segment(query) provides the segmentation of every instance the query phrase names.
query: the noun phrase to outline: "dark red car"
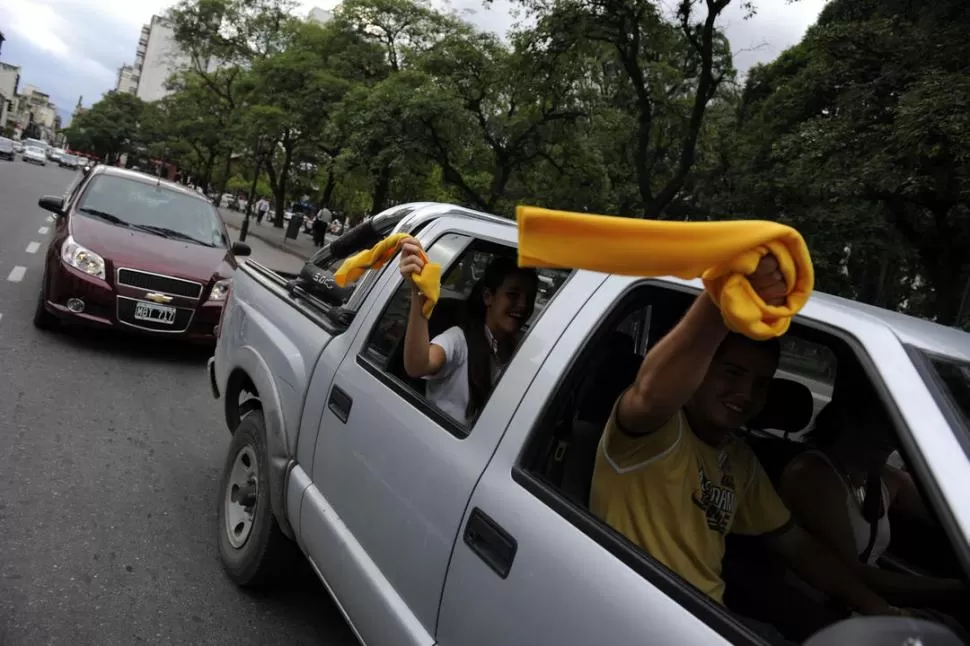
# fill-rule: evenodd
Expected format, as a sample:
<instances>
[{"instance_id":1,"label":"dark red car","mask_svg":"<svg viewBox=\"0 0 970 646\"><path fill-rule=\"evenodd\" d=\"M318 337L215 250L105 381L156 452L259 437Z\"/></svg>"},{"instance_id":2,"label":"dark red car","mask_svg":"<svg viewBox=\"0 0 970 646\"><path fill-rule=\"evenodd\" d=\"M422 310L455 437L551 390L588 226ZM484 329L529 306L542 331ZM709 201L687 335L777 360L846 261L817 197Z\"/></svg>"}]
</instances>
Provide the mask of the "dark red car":
<instances>
[{"instance_id":1,"label":"dark red car","mask_svg":"<svg viewBox=\"0 0 970 646\"><path fill-rule=\"evenodd\" d=\"M236 265L235 256L249 255L251 249L243 243L231 243L225 225L213 205L204 196L183 187L142 173L100 165L78 179L64 197L44 196L38 205L56 215L54 236L46 252L45 270L34 318L35 326L47 329L61 320L102 327L117 327L157 336L180 337L193 342L212 343Z\"/></svg>"}]
</instances>

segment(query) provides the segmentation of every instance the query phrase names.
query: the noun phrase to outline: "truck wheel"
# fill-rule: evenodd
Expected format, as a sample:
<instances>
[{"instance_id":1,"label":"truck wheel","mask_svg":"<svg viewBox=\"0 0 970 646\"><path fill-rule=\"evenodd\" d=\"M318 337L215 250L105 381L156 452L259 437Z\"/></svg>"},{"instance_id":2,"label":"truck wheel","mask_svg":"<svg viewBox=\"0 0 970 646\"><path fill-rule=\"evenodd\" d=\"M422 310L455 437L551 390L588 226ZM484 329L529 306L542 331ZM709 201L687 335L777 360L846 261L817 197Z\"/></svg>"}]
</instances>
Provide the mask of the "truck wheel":
<instances>
[{"instance_id":1,"label":"truck wheel","mask_svg":"<svg viewBox=\"0 0 970 646\"><path fill-rule=\"evenodd\" d=\"M231 579L240 586L257 587L267 584L282 570L293 547L280 529L270 506L268 461L265 444L264 422L261 414L255 412L246 416L240 423L233 436L221 478L218 514L219 551L224 568Z\"/></svg>"}]
</instances>

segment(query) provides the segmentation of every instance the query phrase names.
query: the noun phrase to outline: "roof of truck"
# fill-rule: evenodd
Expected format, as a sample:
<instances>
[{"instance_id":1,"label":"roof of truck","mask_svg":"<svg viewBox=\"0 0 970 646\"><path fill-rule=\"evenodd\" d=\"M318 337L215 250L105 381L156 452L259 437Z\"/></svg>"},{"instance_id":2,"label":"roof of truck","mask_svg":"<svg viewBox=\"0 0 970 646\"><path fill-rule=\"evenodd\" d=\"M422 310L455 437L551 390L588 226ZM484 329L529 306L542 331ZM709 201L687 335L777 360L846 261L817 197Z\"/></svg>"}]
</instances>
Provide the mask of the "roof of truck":
<instances>
[{"instance_id":1,"label":"roof of truck","mask_svg":"<svg viewBox=\"0 0 970 646\"><path fill-rule=\"evenodd\" d=\"M904 343L931 352L970 361L970 334L958 328L942 325L935 322L818 291L812 295L807 307L811 308L813 316L836 323L840 317L864 317L870 320L876 320L887 327ZM380 226L382 221L394 229L397 223L402 223L408 232L426 221L448 216L486 221L514 228L516 223L511 219L451 204L430 202L414 202L393 207L374 216L375 224ZM702 290L703 286L700 280L683 280L667 277L663 279Z\"/></svg>"}]
</instances>

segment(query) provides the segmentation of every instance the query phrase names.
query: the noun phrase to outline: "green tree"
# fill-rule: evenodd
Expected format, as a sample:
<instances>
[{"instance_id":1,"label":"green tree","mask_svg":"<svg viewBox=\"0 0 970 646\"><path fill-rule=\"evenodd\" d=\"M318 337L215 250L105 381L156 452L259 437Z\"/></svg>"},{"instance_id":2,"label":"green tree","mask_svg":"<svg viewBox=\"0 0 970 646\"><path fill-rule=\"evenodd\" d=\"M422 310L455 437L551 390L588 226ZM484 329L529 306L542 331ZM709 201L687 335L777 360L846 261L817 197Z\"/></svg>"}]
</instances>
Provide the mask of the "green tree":
<instances>
[{"instance_id":1,"label":"green tree","mask_svg":"<svg viewBox=\"0 0 970 646\"><path fill-rule=\"evenodd\" d=\"M721 132L734 154L721 167L722 187L706 184L709 205L719 200L738 216L775 218L795 224L809 239L819 271L820 287L866 301L930 316L946 323L966 322L970 308L970 266L967 261L970 244L970 187L967 180L970 155L970 81L970 62L961 54L970 31L970 11L964 3L837 1L831 2L802 42L771 64L752 70L738 107L736 125Z\"/></svg>"},{"instance_id":2,"label":"green tree","mask_svg":"<svg viewBox=\"0 0 970 646\"><path fill-rule=\"evenodd\" d=\"M291 14L296 4L291 0L181 0L166 13L176 40L189 62L172 81L175 90L179 84L195 78L208 90L213 100L213 109L219 111L219 120L230 126L223 130L225 145L219 193L223 192L230 175L234 151L243 151L251 155L256 153L253 134L241 131L238 124L247 123L242 114L252 104L249 95L253 88L247 72L255 64L282 51L296 21Z\"/></svg>"},{"instance_id":3,"label":"green tree","mask_svg":"<svg viewBox=\"0 0 970 646\"><path fill-rule=\"evenodd\" d=\"M141 145L141 122L145 109L145 103L132 94L109 92L88 110L77 116L65 132L72 147L91 151L110 162L116 161L121 154L134 151Z\"/></svg>"},{"instance_id":4,"label":"green tree","mask_svg":"<svg viewBox=\"0 0 970 646\"><path fill-rule=\"evenodd\" d=\"M668 18L660 4L651 0L520 0L537 22L531 36L537 49L567 53L586 63L587 81L597 91L590 94L592 119L603 134L591 138L601 144L611 183L619 189L613 201L621 214L660 217L685 186L691 172L707 106L714 99L722 85L734 77L728 41L716 26L716 21L731 0L679 0L673 19ZM703 15L698 15L697 5L703 6Z\"/></svg>"},{"instance_id":5,"label":"green tree","mask_svg":"<svg viewBox=\"0 0 970 646\"><path fill-rule=\"evenodd\" d=\"M351 87L352 82L337 75L329 66L327 42L333 33L314 24L300 24L293 29L288 45L283 51L259 61L253 66L250 77L252 85L251 104L248 109L248 130L266 138L270 153L265 156L265 165L276 203L276 225L281 227L290 174L295 165L314 163L330 148L326 136L326 127L332 113Z\"/></svg>"}]
</instances>

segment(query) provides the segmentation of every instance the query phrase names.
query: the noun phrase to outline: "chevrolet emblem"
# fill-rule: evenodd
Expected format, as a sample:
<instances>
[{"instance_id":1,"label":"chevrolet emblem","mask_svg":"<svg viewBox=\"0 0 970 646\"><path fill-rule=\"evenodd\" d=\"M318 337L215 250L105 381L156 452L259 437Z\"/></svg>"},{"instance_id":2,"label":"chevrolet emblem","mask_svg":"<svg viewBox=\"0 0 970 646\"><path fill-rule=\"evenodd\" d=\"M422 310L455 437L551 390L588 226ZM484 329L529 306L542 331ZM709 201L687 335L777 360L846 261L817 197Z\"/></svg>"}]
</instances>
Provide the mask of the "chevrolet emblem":
<instances>
[{"instance_id":1,"label":"chevrolet emblem","mask_svg":"<svg viewBox=\"0 0 970 646\"><path fill-rule=\"evenodd\" d=\"M163 294L157 293L146 293L145 299L161 304L166 304L172 301L172 297Z\"/></svg>"}]
</instances>

